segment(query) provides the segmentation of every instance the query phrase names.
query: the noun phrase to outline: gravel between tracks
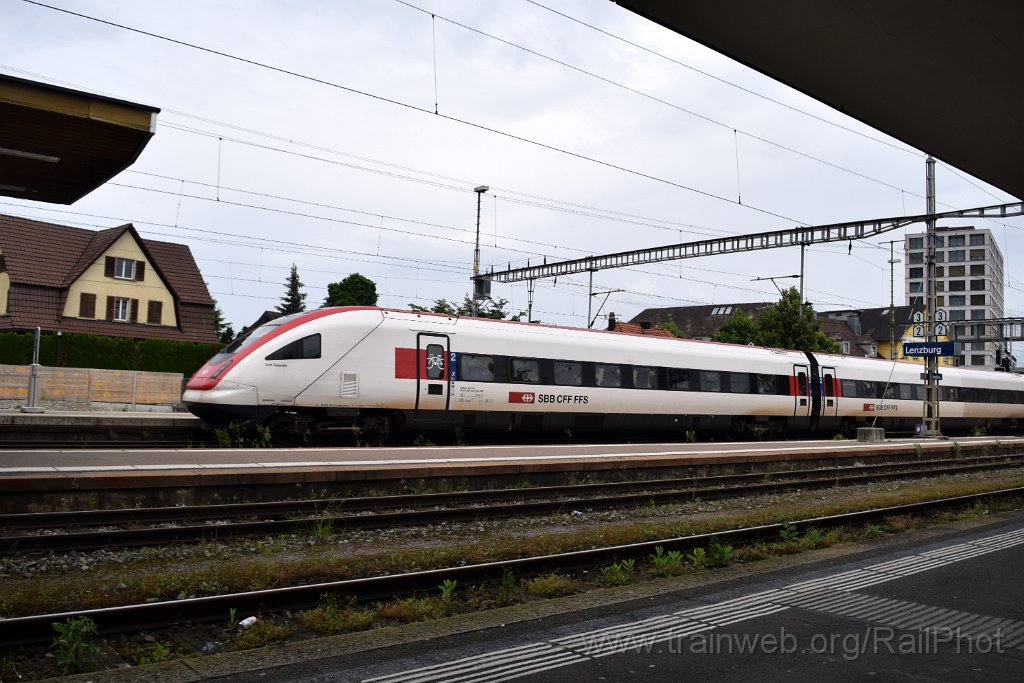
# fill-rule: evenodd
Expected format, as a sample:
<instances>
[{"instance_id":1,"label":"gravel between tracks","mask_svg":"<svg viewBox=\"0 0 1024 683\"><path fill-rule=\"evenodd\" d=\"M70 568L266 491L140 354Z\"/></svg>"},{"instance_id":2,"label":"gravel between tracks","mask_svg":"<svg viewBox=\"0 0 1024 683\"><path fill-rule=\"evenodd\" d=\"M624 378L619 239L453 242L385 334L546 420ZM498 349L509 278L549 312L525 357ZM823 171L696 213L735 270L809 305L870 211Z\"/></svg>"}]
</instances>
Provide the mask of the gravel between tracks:
<instances>
[{"instance_id":1,"label":"gravel between tracks","mask_svg":"<svg viewBox=\"0 0 1024 683\"><path fill-rule=\"evenodd\" d=\"M343 531L318 541L314 534L116 551L14 556L0 560L0 580L6 588L0 599L0 618L29 612L42 614L83 608L79 601L108 605L142 601L128 585L147 580L162 593L148 600L172 600L183 583L174 580L190 576L189 589L176 597L264 587L255 585L226 586L217 582L221 572L241 566L254 569L244 580L273 583L273 575L313 558L365 559L369 568L380 557L399 558L392 571L416 571L412 558L429 566L438 557L448 566L464 563L452 558L482 547L506 554L526 554L537 537L553 538L567 548L583 536L611 546L621 541L659 538L658 532L686 523L703 523L706 530L734 524L736 519L791 514L793 519L815 515L805 513L861 507L870 499L873 507L927 490L936 499L958 490L1007 488L1024 484L1024 467L994 472L983 472L819 490L801 490L776 494L606 511L590 511L584 505L560 515L367 531ZM640 568L625 587L602 590L601 571L576 573L571 595L563 600L541 600L519 587L514 606L494 611L493 588L460 586L455 619L434 619L397 628L382 628L403 622L377 604L372 629L323 640L303 625L301 613L259 614L259 625L279 630L270 640L245 643L259 628L243 631L223 624L183 624L163 630L106 637L99 641L92 673L74 680L111 682L125 680L195 680L197 673L214 676L256 670L298 659L327 655L345 643L359 651L402 639L430 638L496 620L537 618L537 614L554 613L658 591L658 585L696 585L760 571L761 562L748 562L738 555L732 567L708 572L690 570L671 579L655 578L654 573ZM0 680L35 679L57 675L52 649L41 645L0 652ZM290 648L267 648L249 652L232 652L280 640L288 642ZM24 596L60 600L40 608ZM791 558L768 555L765 565L778 566ZM307 575L302 581L336 580L334 575ZM864 539L863 532L846 535L846 540ZM823 551L827 553L842 552L843 543ZM146 662L164 662L156 667L137 667Z\"/></svg>"}]
</instances>

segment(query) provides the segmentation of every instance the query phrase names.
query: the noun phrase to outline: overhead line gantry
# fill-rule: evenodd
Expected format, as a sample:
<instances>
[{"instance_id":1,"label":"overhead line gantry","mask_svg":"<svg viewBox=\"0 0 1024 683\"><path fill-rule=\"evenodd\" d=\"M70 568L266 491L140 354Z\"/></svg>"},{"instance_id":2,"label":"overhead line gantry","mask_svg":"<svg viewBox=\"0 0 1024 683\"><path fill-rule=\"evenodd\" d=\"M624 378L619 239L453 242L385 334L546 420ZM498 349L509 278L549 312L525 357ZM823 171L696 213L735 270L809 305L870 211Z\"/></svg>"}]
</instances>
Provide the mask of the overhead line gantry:
<instances>
[{"instance_id":1,"label":"overhead line gantry","mask_svg":"<svg viewBox=\"0 0 1024 683\"><path fill-rule=\"evenodd\" d=\"M472 279L508 283L563 276L606 269L643 265L675 260L760 250L866 239L910 224L926 222L930 218L1005 218L1024 215L1024 201L931 214L926 214L794 228L776 231L726 237L615 253L492 272L477 275Z\"/></svg>"}]
</instances>

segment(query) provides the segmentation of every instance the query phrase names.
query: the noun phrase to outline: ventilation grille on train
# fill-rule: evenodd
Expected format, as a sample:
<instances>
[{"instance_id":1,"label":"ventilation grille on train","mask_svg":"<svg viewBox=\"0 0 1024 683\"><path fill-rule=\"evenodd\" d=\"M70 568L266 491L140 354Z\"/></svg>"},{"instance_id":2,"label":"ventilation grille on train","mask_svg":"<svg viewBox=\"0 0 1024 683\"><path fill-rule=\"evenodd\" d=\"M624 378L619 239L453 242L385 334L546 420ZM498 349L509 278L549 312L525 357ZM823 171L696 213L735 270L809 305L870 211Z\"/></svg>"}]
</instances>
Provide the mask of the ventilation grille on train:
<instances>
[{"instance_id":1,"label":"ventilation grille on train","mask_svg":"<svg viewBox=\"0 0 1024 683\"><path fill-rule=\"evenodd\" d=\"M358 373L350 372L342 372L341 393L341 398L356 398L358 395Z\"/></svg>"}]
</instances>

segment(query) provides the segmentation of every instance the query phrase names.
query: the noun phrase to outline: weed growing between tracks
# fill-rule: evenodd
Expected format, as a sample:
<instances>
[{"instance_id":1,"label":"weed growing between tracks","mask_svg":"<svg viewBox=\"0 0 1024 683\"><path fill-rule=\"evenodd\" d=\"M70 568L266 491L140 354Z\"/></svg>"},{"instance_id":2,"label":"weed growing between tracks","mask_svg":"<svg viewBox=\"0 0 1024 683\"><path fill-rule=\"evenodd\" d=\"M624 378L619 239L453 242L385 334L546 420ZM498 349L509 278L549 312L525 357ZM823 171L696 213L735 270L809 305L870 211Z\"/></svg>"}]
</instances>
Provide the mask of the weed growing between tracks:
<instances>
[{"instance_id":1,"label":"weed growing between tracks","mask_svg":"<svg viewBox=\"0 0 1024 683\"><path fill-rule=\"evenodd\" d=\"M0 617L163 600L454 566L703 533L993 490L1021 484L1024 478L1020 470L855 487L602 512L584 510L584 515L439 525L423 529L398 529L369 532L310 533L259 540L80 556L59 570L36 569L22 573L16 558L0 567L7 590L0 597ZM114 652L130 665L201 652L250 647L318 633L338 633L439 618L446 614L503 606L661 576L675 576L764 559L915 528L930 522L920 517L896 516L863 529L825 529L785 527L777 541L733 548L720 541L688 553L665 553L619 559L607 569L517 577L509 569L493 584L451 586L446 599L443 591L373 604L360 603L357 596L332 596L318 607L282 618L261 614L257 625L243 631L236 623L205 626L190 640L161 633L107 640ZM56 674L45 648L26 648L18 652L0 652L0 680ZM981 504L960 513L941 513L932 517L941 521L987 514L991 509Z\"/></svg>"}]
</instances>

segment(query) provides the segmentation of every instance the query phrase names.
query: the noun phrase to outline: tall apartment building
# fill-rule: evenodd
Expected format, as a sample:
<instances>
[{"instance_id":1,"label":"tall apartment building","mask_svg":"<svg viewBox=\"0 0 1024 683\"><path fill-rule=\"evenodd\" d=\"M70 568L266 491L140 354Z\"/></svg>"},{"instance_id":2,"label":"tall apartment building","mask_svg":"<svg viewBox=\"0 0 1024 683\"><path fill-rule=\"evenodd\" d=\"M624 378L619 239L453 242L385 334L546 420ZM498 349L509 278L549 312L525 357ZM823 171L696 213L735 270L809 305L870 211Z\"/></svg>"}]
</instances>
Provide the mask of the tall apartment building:
<instances>
[{"instance_id":1,"label":"tall apartment building","mask_svg":"<svg viewBox=\"0 0 1024 683\"><path fill-rule=\"evenodd\" d=\"M948 311L950 322L1004 318L1004 269L1003 256L990 230L971 227L936 227L935 239L937 307ZM906 301L908 305L924 307L926 303L926 233L918 233L905 236L906 266ZM956 344L956 365L994 369L997 363L997 348L1001 358L1007 351L1005 343L981 342L966 342Z\"/></svg>"}]
</instances>

